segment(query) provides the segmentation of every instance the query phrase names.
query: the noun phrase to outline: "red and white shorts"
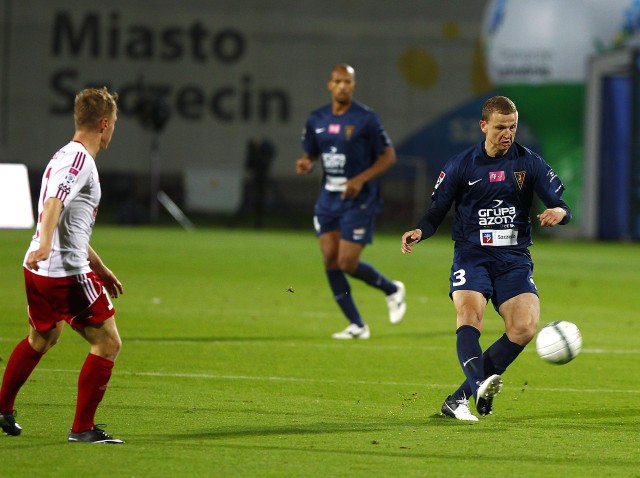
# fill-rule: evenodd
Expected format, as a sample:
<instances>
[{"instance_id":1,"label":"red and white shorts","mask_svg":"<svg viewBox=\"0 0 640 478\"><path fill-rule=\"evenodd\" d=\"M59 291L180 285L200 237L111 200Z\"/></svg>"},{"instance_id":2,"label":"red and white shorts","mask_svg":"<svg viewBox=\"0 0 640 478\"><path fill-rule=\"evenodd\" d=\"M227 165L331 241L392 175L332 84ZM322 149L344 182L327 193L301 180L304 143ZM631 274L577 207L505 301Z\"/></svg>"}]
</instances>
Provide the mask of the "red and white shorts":
<instances>
[{"instance_id":1,"label":"red and white shorts","mask_svg":"<svg viewBox=\"0 0 640 478\"><path fill-rule=\"evenodd\" d=\"M85 327L100 324L111 317L116 313L114 307L102 282L94 272L66 277L46 277L38 275L24 267L25 284L28 304L28 310L30 325L40 332L45 332L54 328L57 323L64 320L75 330L81 330Z\"/></svg>"}]
</instances>

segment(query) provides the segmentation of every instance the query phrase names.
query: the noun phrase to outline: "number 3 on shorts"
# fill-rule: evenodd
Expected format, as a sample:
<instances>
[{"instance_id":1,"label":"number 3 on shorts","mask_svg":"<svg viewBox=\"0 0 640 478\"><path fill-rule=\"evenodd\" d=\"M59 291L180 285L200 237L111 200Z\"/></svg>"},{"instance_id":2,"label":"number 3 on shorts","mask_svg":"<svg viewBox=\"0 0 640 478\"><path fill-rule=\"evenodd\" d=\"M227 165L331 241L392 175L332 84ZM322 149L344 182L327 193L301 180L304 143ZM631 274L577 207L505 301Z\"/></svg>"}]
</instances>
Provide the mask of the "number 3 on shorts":
<instances>
[{"instance_id":1,"label":"number 3 on shorts","mask_svg":"<svg viewBox=\"0 0 640 478\"><path fill-rule=\"evenodd\" d=\"M452 286L456 287L462 285L466 283L465 273L465 269L460 269L452 273L452 277L456 280L452 282Z\"/></svg>"}]
</instances>

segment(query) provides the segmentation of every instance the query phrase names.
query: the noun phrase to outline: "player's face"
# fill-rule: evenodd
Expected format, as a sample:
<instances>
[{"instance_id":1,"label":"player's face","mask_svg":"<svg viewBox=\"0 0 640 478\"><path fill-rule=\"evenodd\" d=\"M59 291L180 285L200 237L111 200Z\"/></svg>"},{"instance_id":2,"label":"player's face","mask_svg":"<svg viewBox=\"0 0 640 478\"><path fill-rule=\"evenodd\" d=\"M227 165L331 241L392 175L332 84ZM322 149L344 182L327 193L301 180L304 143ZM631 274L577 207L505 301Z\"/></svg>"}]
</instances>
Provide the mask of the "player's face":
<instances>
[{"instance_id":1,"label":"player's face","mask_svg":"<svg viewBox=\"0 0 640 478\"><path fill-rule=\"evenodd\" d=\"M100 149L107 149L109 145L113 135L115 127L115 124L117 120L117 113L114 113L111 119L107 120L106 127L102 133L100 144Z\"/></svg>"},{"instance_id":2,"label":"player's face","mask_svg":"<svg viewBox=\"0 0 640 478\"><path fill-rule=\"evenodd\" d=\"M328 83L328 88L331 92L333 101L341 105L349 105L352 101L355 88L355 77L354 73L343 68L338 68L332 71L331 77Z\"/></svg>"},{"instance_id":3,"label":"player's face","mask_svg":"<svg viewBox=\"0 0 640 478\"><path fill-rule=\"evenodd\" d=\"M517 128L518 113L508 114L502 114L493 112L488 121L480 120L480 126L482 131L485 135L485 149L488 155L494 157L503 156L514 141Z\"/></svg>"}]
</instances>

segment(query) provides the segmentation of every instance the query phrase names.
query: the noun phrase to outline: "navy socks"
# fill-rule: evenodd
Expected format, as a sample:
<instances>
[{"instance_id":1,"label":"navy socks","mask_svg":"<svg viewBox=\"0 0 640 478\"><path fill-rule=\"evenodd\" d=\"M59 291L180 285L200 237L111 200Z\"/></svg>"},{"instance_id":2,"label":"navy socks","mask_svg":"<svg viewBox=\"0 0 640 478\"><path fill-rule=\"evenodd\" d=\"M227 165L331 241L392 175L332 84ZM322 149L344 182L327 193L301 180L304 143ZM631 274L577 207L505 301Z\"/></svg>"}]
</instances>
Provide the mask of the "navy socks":
<instances>
[{"instance_id":1,"label":"navy socks","mask_svg":"<svg viewBox=\"0 0 640 478\"><path fill-rule=\"evenodd\" d=\"M343 313L350 322L356 324L361 327L363 327L364 323L352 298L350 285L344 273L338 269L333 270L326 270L326 274L335 299Z\"/></svg>"},{"instance_id":2,"label":"navy socks","mask_svg":"<svg viewBox=\"0 0 640 478\"><path fill-rule=\"evenodd\" d=\"M385 295L389 295L395 293L397 290L397 286L378 271L371 265L365 262L359 262L357 267L352 276L363 281L369 285L375 287L384 291Z\"/></svg>"},{"instance_id":3,"label":"navy socks","mask_svg":"<svg viewBox=\"0 0 640 478\"><path fill-rule=\"evenodd\" d=\"M504 334L486 350L483 355L483 360L484 376L481 380L494 374L503 374L511 363L515 360L525 347L510 341L507 336ZM468 378L452 396L460 399L463 395L469 398L476 392L477 386L473 391Z\"/></svg>"},{"instance_id":4,"label":"navy socks","mask_svg":"<svg viewBox=\"0 0 640 478\"><path fill-rule=\"evenodd\" d=\"M457 345L456 343L458 358L461 366L473 395L477 391L478 383L483 381L485 376L483 356L479 341L480 335L480 331L474 327L467 325L463 325L456 331L457 339Z\"/></svg>"},{"instance_id":5,"label":"navy socks","mask_svg":"<svg viewBox=\"0 0 640 478\"><path fill-rule=\"evenodd\" d=\"M349 321L363 327L364 323L355 304L351 294L351 288L345 273L338 269L325 271L332 291L335 299L344 314ZM374 268L372 265L361 261L351 276L358 279L373 287L380 289L387 295L394 294L397 290L397 286Z\"/></svg>"}]
</instances>

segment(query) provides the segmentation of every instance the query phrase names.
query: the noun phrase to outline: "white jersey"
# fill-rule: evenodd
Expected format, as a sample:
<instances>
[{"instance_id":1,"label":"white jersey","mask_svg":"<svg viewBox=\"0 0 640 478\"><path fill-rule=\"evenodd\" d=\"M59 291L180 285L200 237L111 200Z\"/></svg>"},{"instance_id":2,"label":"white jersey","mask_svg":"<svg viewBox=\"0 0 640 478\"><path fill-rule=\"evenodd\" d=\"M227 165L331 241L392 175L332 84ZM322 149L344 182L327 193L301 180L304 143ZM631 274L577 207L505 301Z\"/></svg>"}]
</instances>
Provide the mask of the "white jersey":
<instances>
[{"instance_id":1,"label":"white jersey","mask_svg":"<svg viewBox=\"0 0 640 478\"><path fill-rule=\"evenodd\" d=\"M56 153L47 165L42 180L38 208L38 222L36 231L27 253L39 249L41 220L44 204L47 199L53 197L62 201L63 208L53 236L51 253L48 259L38 262L39 270L33 272L41 276L56 277L65 277L89 272L88 247L101 195L99 178L94 159L80 142L72 141Z\"/></svg>"}]
</instances>

